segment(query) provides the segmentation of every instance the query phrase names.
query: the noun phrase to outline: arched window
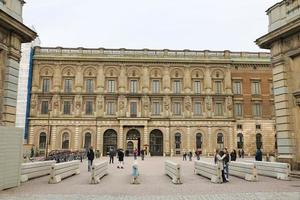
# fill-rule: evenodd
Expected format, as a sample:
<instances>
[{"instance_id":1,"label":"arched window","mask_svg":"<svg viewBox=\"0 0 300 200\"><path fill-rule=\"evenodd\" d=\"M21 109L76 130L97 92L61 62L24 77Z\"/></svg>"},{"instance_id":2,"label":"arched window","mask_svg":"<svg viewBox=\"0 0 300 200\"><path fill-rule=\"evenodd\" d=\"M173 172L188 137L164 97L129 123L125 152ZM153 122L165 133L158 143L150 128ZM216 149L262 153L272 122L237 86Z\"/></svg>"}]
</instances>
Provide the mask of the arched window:
<instances>
[{"instance_id":1,"label":"arched window","mask_svg":"<svg viewBox=\"0 0 300 200\"><path fill-rule=\"evenodd\" d=\"M46 143L47 137L46 139L46 134L47 133L43 132L41 134L40 132L39 141L39 149L45 149L46 147Z\"/></svg>"},{"instance_id":2,"label":"arched window","mask_svg":"<svg viewBox=\"0 0 300 200\"><path fill-rule=\"evenodd\" d=\"M196 147L197 149L201 149L202 147L202 134L201 133L197 133L196 136Z\"/></svg>"},{"instance_id":3,"label":"arched window","mask_svg":"<svg viewBox=\"0 0 300 200\"><path fill-rule=\"evenodd\" d=\"M238 149L242 149L243 147L244 142L243 135L242 133L238 133L237 138L237 147Z\"/></svg>"},{"instance_id":4,"label":"arched window","mask_svg":"<svg viewBox=\"0 0 300 200\"><path fill-rule=\"evenodd\" d=\"M84 148L89 148L91 145L91 133L87 132L85 135L84 140Z\"/></svg>"},{"instance_id":5,"label":"arched window","mask_svg":"<svg viewBox=\"0 0 300 200\"><path fill-rule=\"evenodd\" d=\"M217 136L217 144L218 148L223 148L224 146L224 138L222 133L218 133Z\"/></svg>"},{"instance_id":6,"label":"arched window","mask_svg":"<svg viewBox=\"0 0 300 200\"><path fill-rule=\"evenodd\" d=\"M62 149L69 149L69 133L65 132L64 134L63 132L62 141Z\"/></svg>"},{"instance_id":7,"label":"arched window","mask_svg":"<svg viewBox=\"0 0 300 200\"><path fill-rule=\"evenodd\" d=\"M256 136L256 147L257 149L261 149L263 145L262 140L262 135L259 133L257 133Z\"/></svg>"},{"instance_id":8,"label":"arched window","mask_svg":"<svg viewBox=\"0 0 300 200\"><path fill-rule=\"evenodd\" d=\"M181 134L180 133L176 133L175 136L175 147L176 149L180 149L181 147Z\"/></svg>"}]
</instances>

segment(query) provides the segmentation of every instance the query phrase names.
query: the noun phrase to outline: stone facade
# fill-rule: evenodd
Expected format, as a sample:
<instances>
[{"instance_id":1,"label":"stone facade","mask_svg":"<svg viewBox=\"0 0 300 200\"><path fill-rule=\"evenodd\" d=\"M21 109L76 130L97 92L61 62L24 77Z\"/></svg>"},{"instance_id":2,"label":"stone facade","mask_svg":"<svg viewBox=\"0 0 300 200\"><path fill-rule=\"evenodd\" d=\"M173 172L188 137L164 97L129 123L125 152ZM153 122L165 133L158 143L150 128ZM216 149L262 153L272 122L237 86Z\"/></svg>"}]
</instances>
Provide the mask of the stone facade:
<instances>
[{"instance_id":1,"label":"stone facade","mask_svg":"<svg viewBox=\"0 0 300 200\"><path fill-rule=\"evenodd\" d=\"M273 74L274 93L276 116L276 129L277 135L279 160L284 161L291 162L294 168L300 168L300 106L300 79L300 33L300 0L286 0L276 4L267 10L267 14L269 15L269 33L256 40L256 43L262 48L271 49Z\"/></svg>"},{"instance_id":2,"label":"stone facade","mask_svg":"<svg viewBox=\"0 0 300 200\"><path fill-rule=\"evenodd\" d=\"M42 150L48 147L49 150L64 149L79 150L91 145L104 154L111 148L122 148L131 151L136 148L140 149L145 148L153 155L170 155L180 154L185 151L194 151L200 147L204 154L213 154L214 150L221 147L236 148L240 139L239 148L244 148L246 153L254 154L258 143L265 153L275 153L275 138L273 112L272 77L269 54L261 53L194 51L149 50L105 49L86 49L48 48L36 47L33 59L33 75L31 95L31 106L29 130L29 143ZM236 137L240 132L241 138Z\"/></svg>"}]
</instances>

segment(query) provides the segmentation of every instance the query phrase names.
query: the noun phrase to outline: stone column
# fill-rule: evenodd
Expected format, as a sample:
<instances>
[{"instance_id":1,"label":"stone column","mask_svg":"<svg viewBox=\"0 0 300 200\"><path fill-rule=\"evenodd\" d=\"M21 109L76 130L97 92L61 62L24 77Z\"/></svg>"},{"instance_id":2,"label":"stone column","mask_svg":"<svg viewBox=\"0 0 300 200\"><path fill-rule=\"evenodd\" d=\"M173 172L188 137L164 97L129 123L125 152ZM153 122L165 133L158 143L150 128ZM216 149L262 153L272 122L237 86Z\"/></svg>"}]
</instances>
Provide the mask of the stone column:
<instances>
[{"instance_id":1,"label":"stone column","mask_svg":"<svg viewBox=\"0 0 300 200\"><path fill-rule=\"evenodd\" d=\"M54 68L53 81L53 91L56 92L60 92L61 90L62 80L61 67L58 65L57 64Z\"/></svg>"},{"instance_id":2,"label":"stone column","mask_svg":"<svg viewBox=\"0 0 300 200\"><path fill-rule=\"evenodd\" d=\"M119 92L121 93L125 93L126 91L127 86L126 88L127 83L126 70L125 66L121 66L120 75L119 74L118 84Z\"/></svg>"},{"instance_id":3,"label":"stone column","mask_svg":"<svg viewBox=\"0 0 300 200\"><path fill-rule=\"evenodd\" d=\"M147 151L148 151L147 154L148 156L149 148L149 138L148 131L148 127L146 124L144 127L144 143L143 144L145 145L140 148L144 148L146 144L147 146L148 144Z\"/></svg>"},{"instance_id":4,"label":"stone column","mask_svg":"<svg viewBox=\"0 0 300 200\"><path fill-rule=\"evenodd\" d=\"M99 65L98 67L97 74L97 91L101 93L104 92L105 88L105 77L104 72L103 65Z\"/></svg>"},{"instance_id":5,"label":"stone column","mask_svg":"<svg viewBox=\"0 0 300 200\"><path fill-rule=\"evenodd\" d=\"M79 145L79 127L77 124L75 128L74 144L74 149L77 150L80 148Z\"/></svg>"},{"instance_id":6,"label":"stone column","mask_svg":"<svg viewBox=\"0 0 300 200\"><path fill-rule=\"evenodd\" d=\"M212 82L211 75L209 67L206 67L205 69L204 82L204 86L206 94L210 94L212 90Z\"/></svg>"},{"instance_id":7,"label":"stone column","mask_svg":"<svg viewBox=\"0 0 300 200\"><path fill-rule=\"evenodd\" d=\"M172 148L171 141L172 141L170 137L170 127L166 127L165 129L164 140L164 153L169 154L170 156L171 148Z\"/></svg>"},{"instance_id":8,"label":"stone column","mask_svg":"<svg viewBox=\"0 0 300 200\"><path fill-rule=\"evenodd\" d=\"M96 113L97 117L102 117L104 112L104 97L101 95L97 95L97 106Z\"/></svg>"},{"instance_id":9,"label":"stone column","mask_svg":"<svg viewBox=\"0 0 300 200\"><path fill-rule=\"evenodd\" d=\"M225 86L226 94L230 94L232 93L232 89L231 76L230 66L226 68L225 77Z\"/></svg>"},{"instance_id":10,"label":"stone column","mask_svg":"<svg viewBox=\"0 0 300 200\"><path fill-rule=\"evenodd\" d=\"M76 66L75 83L75 91L77 92L81 92L83 88L83 76L82 67L80 66Z\"/></svg>"},{"instance_id":11,"label":"stone column","mask_svg":"<svg viewBox=\"0 0 300 200\"><path fill-rule=\"evenodd\" d=\"M56 143L57 131L57 127L55 126L51 126L51 130L50 128L51 134L51 146L50 144L51 150L53 150L57 149Z\"/></svg>"},{"instance_id":12,"label":"stone column","mask_svg":"<svg viewBox=\"0 0 300 200\"><path fill-rule=\"evenodd\" d=\"M185 66L184 73L184 89L185 93L191 93L191 72L189 66Z\"/></svg>"},{"instance_id":13,"label":"stone column","mask_svg":"<svg viewBox=\"0 0 300 200\"><path fill-rule=\"evenodd\" d=\"M233 138L234 134L233 129L231 126L228 128L228 151L230 152L232 148L233 150L233 144L234 136Z\"/></svg>"},{"instance_id":14,"label":"stone column","mask_svg":"<svg viewBox=\"0 0 300 200\"><path fill-rule=\"evenodd\" d=\"M30 125L29 128L30 126L29 131L29 139L28 144L35 144L34 137L34 125L33 127L31 123Z\"/></svg>"},{"instance_id":15,"label":"stone column","mask_svg":"<svg viewBox=\"0 0 300 200\"><path fill-rule=\"evenodd\" d=\"M213 150L213 146L212 141L213 143L212 138L212 131L210 125L208 128L208 153L210 154L214 153Z\"/></svg>"},{"instance_id":16,"label":"stone column","mask_svg":"<svg viewBox=\"0 0 300 200\"><path fill-rule=\"evenodd\" d=\"M144 93L148 93L149 91L149 86L150 82L149 75L149 71L148 66L144 66L143 69L143 73L142 78L143 76L142 85L142 92Z\"/></svg>"},{"instance_id":17,"label":"stone column","mask_svg":"<svg viewBox=\"0 0 300 200\"><path fill-rule=\"evenodd\" d=\"M102 154L103 154L103 140L102 138L104 137L101 137L101 126L100 128L99 124L97 124L96 127L97 127L96 132L97 136L96 147L98 151L99 149ZM99 122L95 122L97 123Z\"/></svg>"},{"instance_id":18,"label":"stone column","mask_svg":"<svg viewBox=\"0 0 300 200\"><path fill-rule=\"evenodd\" d=\"M171 89L170 84L171 84L170 81L170 75L169 66L165 66L164 68L163 75L163 87L164 93L170 93L170 87Z\"/></svg>"},{"instance_id":19,"label":"stone column","mask_svg":"<svg viewBox=\"0 0 300 200\"><path fill-rule=\"evenodd\" d=\"M123 148L124 150L124 138L123 140L124 136L123 129L123 125L120 125L118 137L118 148Z\"/></svg>"},{"instance_id":20,"label":"stone column","mask_svg":"<svg viewBox=\"0 0 300 200\"><path fill-rule=\"evenodd\" d=\"M187 127L187 148L190 153L191 150L191 136L190 127Z\"/></svg>"},{"instance_id":21,"label":"stone column","mask_svg":"<svg viewBox=\"0 0 300 200\"><path fill-rule=\"evenodd\" d=\"M163 99L163 107L164 117L169 117L171 108L171 101L169 96L165 96Z\"/></svg>"},{"instance_id":22,"label":"stone column","mask_svg":"<svg viewBox=\"0 0 300 200\"><path fill-rule=\"evenodd\" d=\"M39 81L40 83L39 77L40 79L39 73L40 75L39 70L39 66L38 64L34 64L33 67L33 75L35 76L32 76L32 92L37 92L39 89L40 84Z\"/></svg>"}]
</instances>

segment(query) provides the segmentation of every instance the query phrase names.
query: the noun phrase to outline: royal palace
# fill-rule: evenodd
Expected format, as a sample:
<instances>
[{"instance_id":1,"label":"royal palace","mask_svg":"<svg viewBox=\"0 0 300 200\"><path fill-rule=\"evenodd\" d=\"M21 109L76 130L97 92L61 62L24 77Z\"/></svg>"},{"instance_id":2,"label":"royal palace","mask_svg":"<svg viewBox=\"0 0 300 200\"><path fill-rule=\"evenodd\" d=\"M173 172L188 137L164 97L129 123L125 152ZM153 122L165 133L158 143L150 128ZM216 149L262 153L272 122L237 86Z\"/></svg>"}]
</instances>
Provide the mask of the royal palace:
<instances>
[{"instance_id":1,"label":"royal palace","mask_svg":"<svg viewBox=\"0 0 300 200\"><path fill-rule=\"evenodd\" d=\"M126 150L130 153L135 149L144 149L152 155L179 155L186 151L194 151L201 148L203 154L213 154L215 148L244 149L245 153L253 155L258 147L266 154L275 154L276 145L272 75L270 55L266 53L234 52L226 51L207 51L178 50L120 49L52 48L36 47L33 56L28 139L28 143L33 145L41 152L47 148L51 150L64 149L79 150L92 146L104 155L112 148L116 149L121 148Z\"/></svg>"}]
</instances>

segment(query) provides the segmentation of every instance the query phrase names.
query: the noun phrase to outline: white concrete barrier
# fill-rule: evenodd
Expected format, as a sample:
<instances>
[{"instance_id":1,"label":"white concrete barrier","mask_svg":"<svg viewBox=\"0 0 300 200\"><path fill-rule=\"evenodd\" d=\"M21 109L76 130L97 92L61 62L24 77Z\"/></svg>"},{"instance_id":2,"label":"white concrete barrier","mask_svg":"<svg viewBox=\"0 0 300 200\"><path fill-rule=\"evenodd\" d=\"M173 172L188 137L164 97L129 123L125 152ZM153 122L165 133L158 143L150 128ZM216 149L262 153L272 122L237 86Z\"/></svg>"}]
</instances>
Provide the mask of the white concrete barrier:
<instances>
[{"instance_id":1,"label":"white concrete barrier","mask_svg":"<svg viewBox=\"0 0 300 200\"><path fill-rule=\"evenodd\" d=\"M171 161L165 161L165 174L169 176L171 179L172 177L172 182L175 184L179 184L183 183L181 181L180 164L175 163Z\"/></svg>"},{"instance_id":2,"label":"white concrete barrier","mask_svg":"<svg viewBox=\"0 0 300 200\"><path fill-rule=\"evenodd\" d=\"M217 164L210 163L202 161L195 161L194 166L194 170L195 174L199 174L200 175L208 178L214 183L222 183L222 175L220 166Z\"/></svg>"},{"instance_id":3,"label":"white concrete barrier","mask_svg":"<svg viewBox=\"0 0 300 200\"><path fill-rule=\"evenodd\" d=\"M258 178L257 171L256 167L254 163L250 163L242 162L231 161L230 163L229 161L229 174L235 176L243 178L248 181L258 181Z\"/></svg>"},{"instance_id":4,"label":"white concrete barrier","mask_svg":"<svg viewBox=\"0 0 300 200\"><path fill-rule=\"evenodd\" d=\"M260 175L272 177L282 180L291 180L290 177L291 169L290 164L286 163L274 162L256 161L248 160L244 162L248 162L253 163L255 164L257 169L257 173Z\"/></svg>"},{"instance_id":5,"label":"white concrete barrier","mask_svg":"<svg viewBox=\"0 0 300 200\"><path fill-rule=\"evenodd\" d=\"M39 162L23 163L21 165L21 182L25 182L31 179L43 176L48 175L50 174L51 166L56 163L55 162L54 160L52 161L43 161Z\"/></svg>"},{"instance_id":6,"label":"white concrete barrier","mask_svg":"<svg viewBox=\"0 0 300 200\"><path fill-rule=\"evenodd\" d=\"M70 176L79 174L80 173L79 166L80 161L78 160L74 160L76 161L65 162L63 163L53 164L51 167L49 182L51 184L55 183L59 183L61 180Z\"/></svg>"},{"instance_id":7,"label":"white concrete barrier","mask_svg":"<svg viewBox=\"0 0 300 200\"><path fill-rule=\"evenodd\" d=\"M97 184L99 183L101 178L104 176L108 174L108 161L103 161L105 162L98 163L94 163L92 167L92 170L90 180L90 184Z\"/></svg>"}]
</instances>

